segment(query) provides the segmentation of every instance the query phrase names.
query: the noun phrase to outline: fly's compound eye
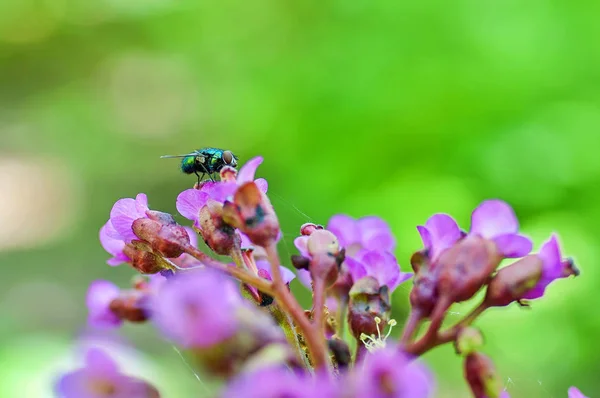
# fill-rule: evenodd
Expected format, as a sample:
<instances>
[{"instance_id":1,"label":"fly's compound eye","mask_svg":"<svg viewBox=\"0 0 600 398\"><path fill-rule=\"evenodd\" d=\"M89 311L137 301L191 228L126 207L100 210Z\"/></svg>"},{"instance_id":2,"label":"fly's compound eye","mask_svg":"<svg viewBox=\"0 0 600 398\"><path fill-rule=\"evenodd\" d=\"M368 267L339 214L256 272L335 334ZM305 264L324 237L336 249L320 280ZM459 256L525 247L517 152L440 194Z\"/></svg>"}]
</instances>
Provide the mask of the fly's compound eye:
<instances>
[{"instance_id":1,"label":"fly's compound eye","mask_svg":"<svg viewBox=\"0 0 600 398\"><path fill-rule=\"evenodd\" d=\"M235 166L236 164L236 162L232 152L227 150L222 153L222 159L225 164Z\"/></svg>"}]
</instances>

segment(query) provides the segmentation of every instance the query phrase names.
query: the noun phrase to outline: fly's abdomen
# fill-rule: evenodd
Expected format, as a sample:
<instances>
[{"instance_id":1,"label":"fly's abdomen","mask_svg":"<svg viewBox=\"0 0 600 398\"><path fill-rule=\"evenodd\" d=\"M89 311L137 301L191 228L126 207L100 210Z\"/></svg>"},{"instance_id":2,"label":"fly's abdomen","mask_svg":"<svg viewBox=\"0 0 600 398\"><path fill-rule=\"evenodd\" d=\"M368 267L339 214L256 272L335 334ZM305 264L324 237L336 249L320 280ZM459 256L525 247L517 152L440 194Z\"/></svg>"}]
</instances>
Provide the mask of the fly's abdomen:
<instances>
[{"instance_id":1,"label":"fly's abdomen","mask_svg":"<svg viewBox=\"0 0 600 398\"><path fill-rule=\"evenodd\" d=\"M184 173L189 174L196 172L196 156L187 156L182 159L181 165L181 169Z\"/></svg>"}]
</instances>

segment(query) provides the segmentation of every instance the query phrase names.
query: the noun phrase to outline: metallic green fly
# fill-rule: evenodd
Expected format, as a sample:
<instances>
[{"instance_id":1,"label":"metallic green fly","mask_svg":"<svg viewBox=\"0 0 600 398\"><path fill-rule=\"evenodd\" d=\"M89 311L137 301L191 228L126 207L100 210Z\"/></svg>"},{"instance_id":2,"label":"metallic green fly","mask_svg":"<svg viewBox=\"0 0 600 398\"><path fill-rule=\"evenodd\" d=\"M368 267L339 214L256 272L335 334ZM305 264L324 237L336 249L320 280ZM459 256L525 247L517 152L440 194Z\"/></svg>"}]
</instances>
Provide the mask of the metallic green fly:
<instances>
[{"instance_id":1,"label":"metallic green fly","mask_svg":"<svg viewBox=\"0 0 600 398\"><path fill-rule=\"evenodd\" d=\"M182 158L180 169L187 174L196 174L199 183L206 173L213 182L213 175L220 172L221 169L225 166L237 167L237 162L238 158L230 151L209 147L205 147L184 155L169 155L161 156L161 158Z\"/></svg>"}]
</instances>

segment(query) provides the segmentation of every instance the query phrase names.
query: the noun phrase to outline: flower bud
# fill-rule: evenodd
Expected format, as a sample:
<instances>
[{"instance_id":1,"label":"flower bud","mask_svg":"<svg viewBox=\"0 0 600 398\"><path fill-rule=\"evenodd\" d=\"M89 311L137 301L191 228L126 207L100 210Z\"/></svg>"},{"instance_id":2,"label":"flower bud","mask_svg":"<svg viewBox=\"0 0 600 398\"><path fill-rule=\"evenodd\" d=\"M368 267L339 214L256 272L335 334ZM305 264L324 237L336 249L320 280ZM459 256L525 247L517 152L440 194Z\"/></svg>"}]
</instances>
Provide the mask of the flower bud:
<instances>
[{"instance_id":1,"label":"flower bud","mask_svg":"<svg viewBox=\"0 0 600 398\"><path fill-rule=\"evenodd\" d=\"M143 218L135 220L132 225L133 233L142 240L148 242L154 251L158 252L168 258L174 258L178 257L184 252L183 248L190 244L189 235L183 226L177 225L170 214L158 212L148 211L148 216L153 218Z\"/></svg>"},{"instance_id":2,"label":"flower bud","mask_svg":"<svg viewBox=\"0 0 600 398\"><path fill-rule=\"evenodd\" d=\"M456 352L462 356L467 356L479 350L483 346L484 340L483 336L480 330L476 328L472 327L462 327L459 331L456 339L454 343Z\"/></svg>"},{"instance_id":3,"label":"flower bud","mask_svg":"<svg viewBox=\"0 0 600 398\"><path fill-rule=\"evenodd\" d=\"M109 307L112 312L119 318L134 323L140 323L145 322L149 318L147 310L146 310L143 305L144 296L135 291L133 292L127 292L116 298L111 301Z\"/></svg>"},{"instance_id":4,"label":"flower bud","mask_svg":"<svg viewBox=\"0 0 600 398\"><path fill-rule=\"evenodd\" d=\"M257 245L265 247L275 242L279 234L279 223L273 208L268 198L258 187L255 182L249 182L240 186L234 195L233 202L225 202L223 210L223 218L225 222L235 227L248 236L251 242Z\"/></svg>"},{"instance_id":5,"label":"flower bud","mask_svg":"<svg viewBox=\"0 0 600 398\"><path fill-rule=\"evenodd\" d=\"M147 243L140 241L133 241L130 243L125 245L123 251L124 254L131 259L131 266L143 274L155 274L169 268L170 266L162 257L152 252L152 248Z\"/></svg>"},{"instance_id":6,"label":"flower bud","mask_svg":"<svg viewBox=\"0 0 600 398\"><path fill-rule=\"evenodd\" d=\"M542 275L543 262L538 256L530 255L504 268L500 269L489 283L485 298L485 303L489 306L505 306L515 301L519 301L530 290L535 287Z\"/></svg>"},{"instance_id":7,"label":"flower bud","mask_svg":"<svg viewBox=\"0 0 600 398\"><path fill-rule=\"evenodd\" d=\"M300 255L295 255L291 256L291 262L294 267L294 268L299 269L308 270L309 268L310 263L310 259L307 258Z\"/></svg>"},{"instance_id":8,"label":"flower bud","mask_svg":"<svg viewBox=\"0 0 600 398\"><path fill-rule=\"evenodd\" d=\"M200 211L199 222L200 220L200 232L206 244L216 253L222 255L226 255L230 254L235 245L239 245L240 239L234 228L223 220L223 205L216 201L209 199L204 207Z\"/></svg>"},{"instance_id":9,"label":"flower bud","mask_svg":"<svg viewBox=\"0 0 600 398\"><path fill-rule=\"evenodd\" d=\"M301 235L305 236L309 236L310 235L315 231L324 229L323 226L312 223L306 223L301 226L300 231Z\"/></svg>"},{"instance_id":10,"label":"flower bud","mask_svg":"<svg viewBox=\"0 0 600 398\"><path fill-rule=\"evenodd\" d=\"M502 391L502 381L497 373L494 365L490 358L478 351L467 356L464 363L464 371L465 377L469 384L475 398L499 398Z\"/></svg>"},{"instance_id":11,"label":"flower bud","mask_svg":"<svg viewBox=\"0 0 600 398\"><path fill-rule=\"evenodd\" d=\"M429 317L435 306L438 300L437 288L435 276L427 270L421 269L415 276L409 298L412 308L425 318Z\"/></svg>"},{"instance_id":12,"label":"flower bud","mask_svg":"<svg viewBox=\"0 0 600 398\"><path fill-rule=\"evenodd\" d=\"M349 303L348 319L352 333L356 339L360 339L361 334L374 335L377 333L377 325L376 318L388 322L391 311L391 306L388 286L380 286L377 280L372 277L365 277L356 281L349 294L350 298Z\"/></svg>"},{"instance_id":13,"label":"flower bud","mask_svg":"<svg viewBox=\"0 0 600 398\"><path fill-rule=\"evenodd\" d=\"M502 259L498 253L494 242L474 236L470 236L460 241L450 248L441 253L433 266L437 279L436 283L439 296L445 296L455 302L461 302L470 299L489 279Z\"/></svg>"},{"instance_id":14,"label":"flower bud","mask_svg":"<svg viewBox=\"0 0 600 398\"><path fill-rule=\"evenodd\" d=\"M338 240L336 236L331 232L327 230L315 230L309 237L307 243L307 249L309 254L313 256L320 253L327 254L332 256L336 256L340 252L340 248Z\"/></svg>"},{"instance_id":15,"label":"flower bud","mask_svg":"<svg viewBox=\"0 0 600 398\"><path fill-rule=\"evenodd\" d=\"M352 356L348 344L343 340L339 338L333 337L327 341L328 346L329 350L332 355L334 362L337 366L338 369L347 369L351 362Z\"/></svg>"}]
</instances>

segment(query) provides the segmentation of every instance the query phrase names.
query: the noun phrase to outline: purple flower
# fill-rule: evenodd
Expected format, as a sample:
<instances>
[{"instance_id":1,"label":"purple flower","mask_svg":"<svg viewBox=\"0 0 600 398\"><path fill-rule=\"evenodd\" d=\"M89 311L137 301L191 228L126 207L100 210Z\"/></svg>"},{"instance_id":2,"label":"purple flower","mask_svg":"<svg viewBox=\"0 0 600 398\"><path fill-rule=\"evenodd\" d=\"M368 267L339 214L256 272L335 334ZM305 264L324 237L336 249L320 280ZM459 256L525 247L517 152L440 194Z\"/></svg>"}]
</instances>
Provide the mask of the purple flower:
<instances>
[{"instance_id":1,"label":"purple flower","mask_svg":"<svg viewBox=\"0 0 600 398\"><path fill-rule=\"evenodd\" d=\"M499 200L488 200L483 202L473 211L471 219L471 229L468 235L476 235L494 241L499 252L506 258L516 258L525 256L532 250L532 243L530 239L522 235L518 234L519 224L516 216L513 210L506 202Z\"/></svg>"},{"instance_id":2,"label":"purple flower","mask_svg":"<svg viewBox=\"0 0 600 398\"><path fill-rule=\"evenodd\" d=\"M519 227L518 221L512 208L506 203L500 200L485 200L472 212L471 223L471 229L468 235L474 235L493 241L501 255L506 258L516 258L526 256L532 249L532 243L530 239L518 233ZM425 248L429 253L432 262L446 249L452 246L464 236L454 219L446 214L439 213L430 217L424 226L417 227Z\"/></svg>"},{"instance_id":3,"label":"purple flower","mask_svg":"<svg viewBox=\"0 0 600 398\"><path fill-rule=\"evenodd\" d=\"M462 238L463 234L456 222L450 215L439 213L430 217L427 221L424 226L417 226L417 229L422 239L424 247L428 252L429 258L433 261L446 249L454 245L458 240Z\"/></svg>"},{"instance_id":4,"label":"purple flower","mask_svg":"<svg viewBox=\"0 0 600 398\"><path fill-rule=\"evenodd\" d=\"M354 383L354 397L387 398L426 398L432 396L435 389L432 378L428 370L420 362L410 361L397 347L388 344L385 348L378 349L368 354L362 364L358 365L354 370L352 379Z\"/></svg>"},{"instance_id":5,"label":"purple flower","mask_svg":"<svg viewBox=\"0 0 600 398\"><path fill-rule=\"evenodd\" d=\"M226 398L233 397L256 398L330 398L341 397L338 391L340 387L336 387L333 380L318 376L314 377L306 374L293 373L289 369L276 367L266 367L253 372L242 374L232 381L220 397Z\"/></svg>"},{"instance_id":6,"label":"purple flower","mask_svg":"<svg viewBox=\"0 0 600 398\"><path fill-rule=\"evenodd\" d=\"M543 244L537 256L542 260L542 276L534 288L526 293L523 297L523 299L535 299L543 296L546 287L556 279L563 278L574 274L577 275L578 271L570 260L563 261L557 236L553 234L548 241Z\"/></svg>"},{"instance_id":7,"label":"purple flower","mask_svg":"<svg viewBox=\"0 0 600 398\"><path fill-rule=\"evenodd\" d=\"M88 315L88 322L92 327L105 328L115 327L122 324L122 320L110 310L110 305L113 300L119 297L120 293L120 289L114 284L105 280L97 280L92 283L89 288L87 294L86 301L89 312Z\"/></svg>"},{"instance_id":8,"label":"purple flower","mask_svg":"<svg viewBox=\"0 0 600 398\"><path fill-rule=\"evenodd\" d=\"M583 394L578 388L574 387L570 387L568 391L568 398L589 398Z\"/></svg>"},{"instance_id":9,"label":"purple flower","mask_svg":"<svg viewBox=\"0 0 600 398\"><path fill-rule=\"evenodd\" d=\"M369 250L361 250L354 258L350 257L345 259L345 263L354 281L356 281L364 277L369 276L373 277L378 281L380 286L388 286L391 293L401 283L411 278L413 273L404 273L400 271L400 267L394 255L388 252Z\"/></svg>"},{"instance_id":10,"label":"purple flower","mask_svg":"<svg viewBox=\"0 0 600 398\"><path fill-rule=\"evenodd\" d=\"M234 313L243 306L243 302L232 280L217 272L209 269L203 269L177 274L165 282L156 296L151 298L151 305L152 318L167 337L187 348L204 348L220 343L234 334L238 326L238 321Z\"/></svg>"},{"instance_id":11,"label":"purple flower","mask_svg":"<svg viewBox=\"0 0 600 398\"><path fill-rule=\"evenodd\" d=\"M345 247L347 256L353 256L362 249L370 250L393 251L395 247L396 243L395 239L388 224L381 218L374 216L369 216L358 219L355 219L347 215L341 214L332 216L326 228L335 234L339 241L341 247Z\"/></svg>"},{"instance_id":12,"label":"purple flower","mask_svg":"<svg viewBox=\"0 0 600 398\"><path fill-rule=\"evenodd\" d=\"M55 386L55 392L58 397L67 398L158 398L159 394L157 390L144 381L125 375L119 372L117 365L110 357L100 350L96 349L89 349L86 354L84 367L62 376Z\"/></svg>"},{"instance_id":13,"label":"purple flower","mask_svg":"<svg viewBox=\"0 0 600 398\"><path fill-rule=\"evenodd\" d=\"M232 198L238 187L248 182L254 181L260 190L265 194L268 187L267 181L261 178L254 180L255 173L258 167L262 163L263 158L259 156L252 159L242 166L237 174L235 181L218 181L216 182L208 181L201 184L200 189L189 189L182 192L178 195L176 202L177 209L181 215L190 220L194 221L194 226L199 229L199 212L206 204L209 199L222 203Z\"/></svg>"},{"instance_id":14,"label":"purple flower","mask_svg":"<svg viewBox=\"0 0 600 398\"><path fill-rule=\"evenodd\" d=\"M132 229L132 225L135 220L142 218L147 218L146 212L149 211L147 196L141 193L136 196L136 199L129 198L119 199L114 205L111 211L109 220L113 227L112 229L106 229L107 234L113 238L123 240L126 244L137 238Z\"/></svg>"},{"instance_id":15,"label":"purple flower","mask_svg":"<svg viewBox=\"0 0 600 398\"><path fill-rule=\"evenodd\" d=\"M111 266L115 266L131 261L131 259L124 254L123 250L125 246L125 242L121 239L112 238L118 234L112 225L110 219L100 230L99 236L101 244L106 251L113 256L112 258L107 261L107 264Z\"/></svg>"}]
</instances>

